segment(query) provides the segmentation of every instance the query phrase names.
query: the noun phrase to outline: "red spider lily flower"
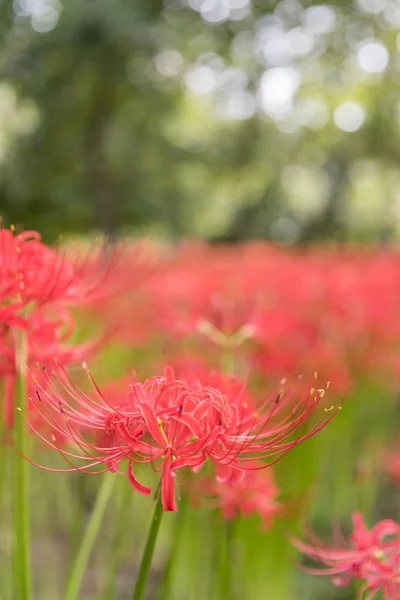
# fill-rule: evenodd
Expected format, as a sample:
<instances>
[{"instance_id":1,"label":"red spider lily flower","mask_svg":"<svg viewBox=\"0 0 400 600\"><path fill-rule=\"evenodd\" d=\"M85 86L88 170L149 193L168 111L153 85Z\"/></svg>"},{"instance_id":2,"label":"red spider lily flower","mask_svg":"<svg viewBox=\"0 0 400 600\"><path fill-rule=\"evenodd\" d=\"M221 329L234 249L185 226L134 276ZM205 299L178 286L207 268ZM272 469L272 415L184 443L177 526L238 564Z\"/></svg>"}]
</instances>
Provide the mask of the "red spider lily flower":
<instances>
[{"instance_id":1,"label":"red spider lily flower","mask_svg":"<svg viewBox=\"0 0 400 600\"><path fill-rule=\"evenodd\" d=\"M398 600L400 597L400 550L398 549L388 556L378 556L370 562L368 566L364 568L363 577L366 581L360 591L361 598L366 593L366 600L369 600L380 591L385 600Z\"/></svg>"},{"instance_id":2,"label":"red spider lily flower","mask_svg":"<svg viewBox=\"0 0 400 600\"><path fill-rule=\"evenodd\" d=\"M235 483L220 481L217 475L214 479L206 478L200 482L202 486L195 486L195 495L205 494L210 495L216 506L220 508L225 518L230 520L240 516L259 515L262 521L263 529L268 530L272 525L274 520L281 511L281 506L277 500L278 490L272 469L264 469L262 464L254 463L255 470L246 470L243 479Z\"/></svg>"},{"instance_id":3,"label":"red spider lily flower","mask_svg":"<svg viewBox=\"0 0 400 600\"><path fill-rule=\"evenodd\" d=\"M267 244L254 243L232 247L214 247L191 244L181 246L173 252L164 252L152 276L132 276L132 288L139 281L140 293L135 295L133 311L125 310L121 333L122 339L138 343L138 330L142 339L165 335L169 342L186 336L200 350L210 355L210 340L217 351L227 346L249 362L258 373L281 376L294 373L309 373L315 370L334 379L337 388L346 389L351 382L367 369L371 376L383 378L386 384L393 378L400 328L398 301L400 290L399 254L395 252L372 252L356 249L314 249L306 251L280 251Z\"/></svg>"},{"instance_id":4,"label":"red spider lily flower","mask_svg":"<svg viewBox=\"0 0 400 600\"><path fill-rule=\"evenodd\" d=\"M72 346L68 345L74 330L74 321L66 306L70 304L82 304L104 287L104 280L112 261L102 257L97 244L95 259L89 251L83 260L77 256L72 260L43 244L39 234L31 230L16 234L14 227L9 230L0 229L0 376L5 377L4 419L7 426L11 427L13 423L15 379L17 375L16 358L17 337L22 331L26 339L28 366L40 361L50 365L55 360L60 360L65 364L82 361L83 357L92 354L110 336L109 331L100 339L89 343Z\"/></svg>"},{"instance_id":5,"label":"red spider lily flower","mask_svg":"<svg viewBox=\"0 0 400 600\"><path fill-rule=\"evenodd\" d=\"M14 230L0 229L0 298L7 301L14 300L25 306L32 302L40 304L57 300L64 298L75 281L75 275L72 263L63 259L40 241L40 234L34 231L25 231L16 235Z\"/></svg>"},{"instance_id":6,"label":"red spider lily flower","mask_svg":"<svg viewBox=\"0 0 400 600\"><path fill-rule=\"evenodd\" d=\"M248 263L230 249L220 249L217 254L204 245L185 246L174 260L168 263L147 286L149 296L154 298L158 308L157 313L158 327L174 336L201 335L219 347L238 347L253 336L258 313L258 295L254 285L250 288L249 276L255 282L258 272L253 269L248 273L243 272ZM243 285L243 275L247 278L247 285Z\"/></svg>"},{"instance_id":7,"label":"red spider lily flower","mask_svg":"<svg viewBox=\"0 0 400 600\"><path fill-rule=\"evenodd\" d=\"M72 253L70 258L42 243L40 234L35 231L24 231L16 235L15 228L8 229L0 229L0 301L20 303L24 308L32 304L37 305L60 301L64 304L69 303L81 303L93 297L97 293L102 293L101 289L119 251L113 251L107 255L104 251L105 246L97 243L85 253L76 250Z\"/></svg>"},{"instance_id":8,"label":"red spider lily flower","mask_svg":"<svg viewBox=\"0 0 400 600\"><path fill-rule=\"evenodd\" d=\"M15 406L15 385L17 374L15 351L17 344L17 332L23 330L26 334L28 367L33 366L39 362L45 362L49 365L61 360L64 364L78 364L82 362L83 358L94 354L103 343L103 339L91 340L83 343L71 345L68 342L74 330L74 323L68 309L63 309L59 306L52 306L49 312L49 307L36 309L26 318L12 316L10 321L6 324L0 322L0 374L4 381L4 423L9 428L13 427ZM35 392L31 385L30 392Z\"/></svg>"},{"instance_id":9,"label":"red spider lily flower","mask_svg":"<svg viewBox=\"0 0 400 600\"><path fill-rule=\"evenodd\" d=\"M399 598L400 590L400 526L395 522L388 519L380 521L370 531L365 525L361 513L353 513L353 531L347 544L340 531L334 531L334 545L325 544L313 534L309 534L309 542L305 543L296 539L291 540L296 548L314 560L324 564L326 569L308 568L303 568L309 573L317 575L329 575L335 585L346 586L353 580L364 582L360 590L359 598L372 599L380 590L386 600L393 600Z\"/></svg>"},{"instance_id":10,"label":"red spider lily flower","mask_svg":"<svg viewBox=\"0 0 400 600\"><path fill-rule=\"evenodd\" d=\"M27 231L17 234L13 228L9 230L0 229L0 376L15 372L15 335L17 330L25 331L28 342L28 357L30 362L47 362L49 358L57 358L66 363L71 362L72 356L82 358L81 349L76 348L68 349L64 345L70 338L74 329L74 323L71 315L67 310L67 305L74 303L82 304L91 298L107 272L106 259L101 257L97 247L95 260L89 253L83 261L67 259L42 243L37 232Z\"/></svg>"},{"instance_id":11,"label":"red spider lily flower","mask_svg":"<svg viewBox=\"0 0 400 600\"><path fill-rule=\"evenodd\" d=\"M0 376L16 375L15 357L16 337L18 331L22 331L26 334L28 362L32 366L39 362L44 362L48 364L55 360L61 361L65 364L78 363L82 362L83 358L93 353L101 343L100 341L92 341L80 344L68 345L75 328L75 324L71 314L67 309L55 304L50 306L40 307L30 313L27 317L19 315L18 310L10 310L8 317L2 320L6 311L0 311ZM16 308L9 305L9 309Z\"/></svg>"},{"instance_id":12,"label":"red spider lily flower","mask_svg":"<svg viewBox=\"0 0 400 600\"><path fill-rule=\"evenodd\" d=\"M175 511L175 474L180 468L189 467L197 471L209 460L217 467L219 481L233 484L243 478L247 470L258 470L274 464L295 446L321 430L333 417L339 409L323 410L321 418L307 429L309 422L320 403L324 390L313 390L305 397L297 398L290 389L270 397L255 410L248 405L241 390L230 397L214 387L183 379L176 379L172 369L166 368L164 376L152 377L143 383L135 382L130 385L124 398L117 402L107 399L89 373L95 396L84 393L69 377L61 364L52 372L43 368L43 384L38 383L38 392L30 401L54 431L53 437L45 440L50 447L60 451L70 465L70 470L90 471L92 466L103 465L102 472L109 470L120 472L120 464L128 458L128 478L133 488L144 495L152 490L138 482L133 471L134 463L152 464L155 469L162 472L161 489L164 510ZM57 440L59 434L77 446L77 450L61 450ZM254 466L254 459L264 459L262 466ZM59 414L63 415L63 426L59 424ZM77 459L82 460L83 466L75 465Z\"/></svg>"}]
</instances>

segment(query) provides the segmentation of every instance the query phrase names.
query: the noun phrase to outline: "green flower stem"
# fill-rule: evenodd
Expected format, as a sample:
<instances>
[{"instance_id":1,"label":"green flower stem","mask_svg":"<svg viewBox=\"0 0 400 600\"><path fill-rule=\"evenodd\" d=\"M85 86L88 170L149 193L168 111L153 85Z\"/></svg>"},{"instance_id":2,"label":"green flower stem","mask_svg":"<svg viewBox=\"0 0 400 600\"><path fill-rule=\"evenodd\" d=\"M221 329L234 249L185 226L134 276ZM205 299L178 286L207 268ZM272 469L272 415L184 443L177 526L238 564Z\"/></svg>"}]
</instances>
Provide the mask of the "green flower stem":
<instances>
[{"instance_id":1,"label":"green flower stem","mask_svg":"<svg viewBox=\"0 0 400 600\"><path fill-rule=\"evenodd\" d=\"M105 512L113 490L116 478L116 475L112 473L107 473L103 478L101 486L97 494L94 507L91 515L83 538L74 562L71 573L68 580L67 589L63 600L77 600L82 582L92 550L97 536L101 527Z\"/></svg>"},{"instance_id":2,"label":"green flower stem","mask_svg":"<svg viewBox=\"0 0 400 600\"><path fill-rule=\"evenodd\" d=\"M232 600L236 600L238 595L237 590L237 582L236 575L239 569L236 550L237 550L235 543L236 533L236 528L237 520L227 519L224 524L226 549L227 565L229 572L229 594L228 598Z\"/></svg>"},{"instance_id":3,"label":"green flower stem","mask_svg":"<svg viewBox=\"0 0 400 600\"><path fill-rule=\"evenodd\" d=\"M1 516L4 513L3 506L5 489L8 484L6 478L8 470L9 452L8 453L9 446L5 442L5 436L6 432L5 423L5 412L3 409L0 413L0 506ZM4 381L0 381L0 401L4 407L5 405L5 396Z\"/></svg>"},{"instance_id":4,"label":"green flower stem","mask_svg":"<svg viewBox=\"0 0 400 600\"><path fill-rule=\"evenodd\" d=\"M14 596L15 600L32 600L32 584L30 550L30 516L28 492L28 463L24 457L27 453L27 432L24 420L20 414L15 414L15 444L18 451L14 456L14 467L12 471L13 485L14 523L13 552ZM27 361L27 342L24 332L18 331L16 342L16 379L15 396L16 402L15 406L18 411L25 413L27 404L27 385L26 381Z\"/></svg>"},{"instance_id":5,"label":"green flower stem","mask_svg":"<svg viewBox=\"0 0 400 600\"><path fill-rule=\"evenodd\" d=\"M156 543L158 533L160 528L163 511L161 496L161 493L159 493L148 535L142 559L136 584L133 595L133 600L142 600L144 595L146 585L150 569Z\"/></svg>"},{"instance_id":6,"label":"green flower stem","mask_svg":"<svg viewBox=\"0 0 400 600\"><path fill-rule=\"evenodd\" d=\"M102 591L101 600L108 600L115 597L115 590L118 568L123 558L124 544L126 537L132 533L130 529L126 527L125 523L121 522L115 529L114 537L111 543L113 550L107 561L107 566L104 587ZM127 481L120 482L125 485L117 491L119 492L115 509L117 514L123 515L126 514L132 501L132 489Z\"/></svg>"},{"instance_id":7,"label":"green flower stem","mask_svg":"<svg viewBox=\"0 0 400 600\"><path fill-rule=\"evenodd\" d=\"M82 491L82 486L85 482L85 478L79 473L77 473L77 480L66 478L62 478L67 484L67 488L61 491L63 495L62 504L60 501L60 508L61 514L69 513L69 517L67 524L69 535L69 543L67 563L68 567L68 572L71 572L78 549L79 550L84 529L84 511L82 508L84 505L84 499ZM65 511L63 503L66 502L68 505L68 511Z\"/></svg>"},{"instance_id":8,"label":"green flower stem","mask_svg":"<svg viewBox=\"0 0 400 600\"><path fill-rule=\"evenodd\" d=\"M216 527L217 541L217 561L218 566L217 585L217 598L223 598L227 600L231 600L232 594L232 572L234 567L230 562L230 556L231 528L230 530L231 523L228 521L220 521Z\"/></svg>"},{"instance_id":9,"label":"green flower stem","mask_svg":"<svg viewBox=\"0 0 400 600\"><path fill-rule=\"evenodd\" d=\"M185 518L185 510L187 506L187 502L184 501L180 504L174 525L173 532L171 537L169 553L164 572L163 580L161 585L160 600L169 600L170 596L172 576L174 567L179 550L180 544L184 530Z\"/></svg>"}]
</instances>

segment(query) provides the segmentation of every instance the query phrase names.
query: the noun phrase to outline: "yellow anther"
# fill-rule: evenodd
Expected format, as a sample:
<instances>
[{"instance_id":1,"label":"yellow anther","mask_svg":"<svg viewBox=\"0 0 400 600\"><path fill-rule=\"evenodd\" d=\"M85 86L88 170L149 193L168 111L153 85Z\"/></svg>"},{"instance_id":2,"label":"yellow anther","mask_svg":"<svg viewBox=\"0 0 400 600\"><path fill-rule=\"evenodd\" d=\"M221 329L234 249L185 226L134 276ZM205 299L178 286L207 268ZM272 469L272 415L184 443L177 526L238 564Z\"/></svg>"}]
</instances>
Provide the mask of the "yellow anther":
<instances>
[{"instance_id":1,"label":"yellow anther","mask_svg":"<svg viewBox=\"0 0 400 600\"><path fill-rule=\"evenodd\" d=\"M318 377L318 373L316 372L314 372L314 378L317 379Z\"/></svg>"},{"instance_id":2,"label":"yellow anther","mask_svg":"<svg viewBox=\"0 0 400 600\"><path fill-rule=\"evenodd\" d=\"M329 412L333 410L334 410L334 406L333 405L328 408L325 408L325 412Z\"/></svg>"},{"instance_id":3,"label":"yellow anther","mask_svg":"<svg viewBox=\"0 0 400 600\"><path fill-rule=\"evenodd\" d=\"M22 413L22 409L19 407L17 407L17 410Z\"/></svg>"},{"instance_id":4,"label":"yellow anther","mask_svg":"<svg viewBox=\"0 0 400 600\"><path fill-rule=\"evenodd\" d=\"M10 226L10 230L13 232L15 232L16 228L14 224L11 224Z\"/></svg>"}]
</instances>

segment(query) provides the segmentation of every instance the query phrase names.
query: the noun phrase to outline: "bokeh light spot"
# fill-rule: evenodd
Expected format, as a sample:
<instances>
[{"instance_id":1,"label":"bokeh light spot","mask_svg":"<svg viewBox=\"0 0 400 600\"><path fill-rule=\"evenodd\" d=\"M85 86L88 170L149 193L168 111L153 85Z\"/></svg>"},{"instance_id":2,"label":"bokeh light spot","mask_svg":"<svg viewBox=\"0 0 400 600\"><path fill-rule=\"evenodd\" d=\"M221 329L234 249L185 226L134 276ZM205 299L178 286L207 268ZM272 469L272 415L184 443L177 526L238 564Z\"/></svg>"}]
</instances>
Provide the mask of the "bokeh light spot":
<instances>
[{"instance_id":1,"label":"bokeh light spot","mask_svg":"<svg viewBox=\"0 0 400 600\"><path fill-rule=\"evenodd\" d=\"M346 132L353 132L358 130L363 124L365 120L365 112L363 108L360 104L353 102L344 102L335 109L334 114L334 122L338 128Z\"/></svg>"},{"instance_id":2,"label":"bokeh light spot","mask_svg":"<svg viewBox=\"0 0 400 600\"><path fill-rule=\"evenodd\" d=\"M297 90L300 84L300 74L293 68L287 68L280 67L266 70L261 78L259 90L259 95L260 107L265 113L273 118L281 118L290 112L293 106L293 97Z\"/></svg>"},{"instance_id":3,"label":"bokeh light spot","mask_svg":"<svg viewBox=\"0 0 400 600\"><path fill-rule=\"evenodd\" d=\"M379 41L370 41L361 45L357 53L357 59L361 68L370 73L382 73L386 68L389 61L389 53L386 47Z\"/></svg>"}]
</instances>

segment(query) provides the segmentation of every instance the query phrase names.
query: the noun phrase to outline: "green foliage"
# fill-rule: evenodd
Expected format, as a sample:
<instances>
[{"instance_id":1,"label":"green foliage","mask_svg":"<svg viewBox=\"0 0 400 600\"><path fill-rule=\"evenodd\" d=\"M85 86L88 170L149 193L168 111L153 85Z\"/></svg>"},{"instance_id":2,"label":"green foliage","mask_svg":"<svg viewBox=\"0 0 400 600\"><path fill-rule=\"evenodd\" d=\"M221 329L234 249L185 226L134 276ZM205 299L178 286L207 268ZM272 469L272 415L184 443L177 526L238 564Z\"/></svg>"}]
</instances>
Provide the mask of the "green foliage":
<instances>
[{"instance_id":1,"label":"green foliage","mask_svg":"<svg viewBox=\"0 0 400 600\"><path fill-rule=\"evenodd\" d=\"M316 3L291 0L242 2L219 22L196 1L189 6L183 0L87 1L12 3L2 0L0 7L0 212L6 221L41 230L49 240L62 233L100 229L112 234L117 230L155 233L179 238L183 235L202 235L215 240L235 240L258 236L287 243L324 237L385 240L397 235L396 222L397 208L399 131L397 82L398 66L396 13L388 9L368 14L368 3L334 2L320 5L326 12L309 13ZM354 132L342 131L333 121L334 110L344 102L356 102L365 110L366 122ZM372 38L384 45L390 55L387 67L368 63L367 70L358 64L360 45ZM276 76L279 68L284 89L270 88L263 101L263 82L267 74ZM286 96L287 75L299 78L297 94ZM252 105L262 103L254 113Z\"/></svg>"}]
</instances>

